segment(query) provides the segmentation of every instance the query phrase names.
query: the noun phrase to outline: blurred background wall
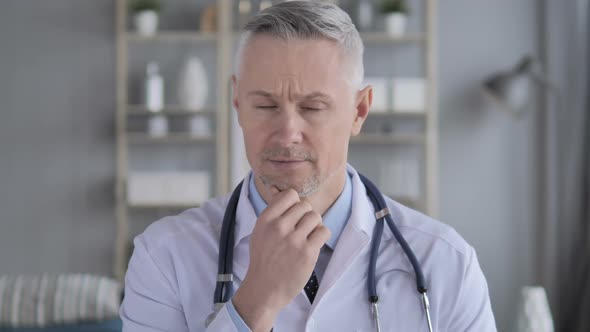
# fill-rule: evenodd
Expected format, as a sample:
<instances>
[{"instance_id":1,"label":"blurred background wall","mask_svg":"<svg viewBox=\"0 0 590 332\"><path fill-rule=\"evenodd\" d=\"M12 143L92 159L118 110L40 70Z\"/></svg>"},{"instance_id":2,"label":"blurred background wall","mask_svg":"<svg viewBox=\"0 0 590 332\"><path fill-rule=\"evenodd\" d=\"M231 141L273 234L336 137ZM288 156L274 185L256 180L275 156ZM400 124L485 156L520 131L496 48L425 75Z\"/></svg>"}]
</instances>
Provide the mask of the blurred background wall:
<instances>
[{"instance_id":1,"label":"blurred background wall","mask_svg":"<svg viewBox=\"0 0 590 332\"><path fill-rule=\"evenodd\" d=\"M115 167L114 132L115 76L114 2L110 0L3 0L0 9L0 273L85 272L111 275L115 228L113 186ZM440 132L440 182L441 220L455 227L476 249L488 282L499 331L512 329L520 287L535 280L535 254L536 222L538 218L536 116L533 112L519 122L486 104L479 89L482 80L490 73L510 66L525 53L539 54L541 42L539 12L541 0L501 1L444 0L439 3L438 25Z\"/></svg>"},{"instance_id":2,"label":"blurred background wall","mask_svg":"<svg viewBox=\"0 0 590 332\"><path fill-rule=\"evenodd\" d=\"M0 3L0 170L0 273L30 273L71 271L110 274L115 226L113 207L113 185L115 170L114 119L115 97L114 1L81 0L23 1L11 0Z\"/></svg>"},{"instance_id":3,"label":"blurred background wall","mask_svg":"<svg viewBox=\"0 0 590 332\"><path fill-rule=\"evenodd\" d=\"M541 1L534 0L516 1L484 1L452 0L439 3L440 145L440 190L441 220L453 226L476 248L481 265L489 284L491 299L499 331L513 330L520 287L534 282L535 241L539 215L538 210L538 145L537 140L538 104L533 105L533 111L521 121L516 121L501 110L486 103L479 90L480 82L490 73L502 68L510 68L519 57L526 53L540 55L539 17Z\"/></svg>"}]
</instances>

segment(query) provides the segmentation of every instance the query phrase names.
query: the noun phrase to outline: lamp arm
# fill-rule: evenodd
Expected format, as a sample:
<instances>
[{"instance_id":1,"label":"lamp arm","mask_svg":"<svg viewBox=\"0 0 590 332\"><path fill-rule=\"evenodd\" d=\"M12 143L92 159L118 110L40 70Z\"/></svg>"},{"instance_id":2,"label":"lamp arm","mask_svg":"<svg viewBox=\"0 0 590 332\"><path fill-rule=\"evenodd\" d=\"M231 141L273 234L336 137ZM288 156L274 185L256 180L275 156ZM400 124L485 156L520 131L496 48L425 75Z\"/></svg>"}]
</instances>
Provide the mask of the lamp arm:
<instances>
[{"instance_id":1,"label":"lamp arm","mask_svg":"<svg viewBox=\"0 0 590 332\"><path fill-rule=\"evenodd\" d=\"M548 78L544 73L537 72L531 71L530 74L533 80L540 85L544 87L549 88L554 94L559 95L559 90L557 86L550 80Z\"/></svg>"},{"instance_id":2,"label":"lamp arm","mask_svg":"<svg viewBox=\"0 0 590 332\"><path fill-rule=\"evenodd\" d=\"M556 103L556 109L558 112L561 105L561 94L559 88L550 80L548 78L544 73L535 72L531 71L530 74L533 81L542 86L554 94Z\"/></svg>"}]
</instances>

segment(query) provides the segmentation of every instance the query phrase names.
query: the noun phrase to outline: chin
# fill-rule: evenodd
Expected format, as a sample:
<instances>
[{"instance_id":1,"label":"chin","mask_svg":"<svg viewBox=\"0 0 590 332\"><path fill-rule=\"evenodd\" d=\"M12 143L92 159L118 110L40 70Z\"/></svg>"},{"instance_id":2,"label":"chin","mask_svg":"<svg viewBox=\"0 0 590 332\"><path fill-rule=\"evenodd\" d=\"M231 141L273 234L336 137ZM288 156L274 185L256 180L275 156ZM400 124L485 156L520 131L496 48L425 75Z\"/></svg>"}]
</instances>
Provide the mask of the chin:
<instances>
[{"instance_id":1,"label":"chin","mask_svg":"<svg viewBox=\"0 0 590 332\"><path fill-rule=\"evenodd\" d=\"M258 176L262 182L266 187L270 187L274 186L283 191L289 189L293 189L298 193L300 197L305 197L310 195L316 192L319 186L319 179L318 175L302 176L269 175L262 173Z\"/></svg>"}]
</instances>

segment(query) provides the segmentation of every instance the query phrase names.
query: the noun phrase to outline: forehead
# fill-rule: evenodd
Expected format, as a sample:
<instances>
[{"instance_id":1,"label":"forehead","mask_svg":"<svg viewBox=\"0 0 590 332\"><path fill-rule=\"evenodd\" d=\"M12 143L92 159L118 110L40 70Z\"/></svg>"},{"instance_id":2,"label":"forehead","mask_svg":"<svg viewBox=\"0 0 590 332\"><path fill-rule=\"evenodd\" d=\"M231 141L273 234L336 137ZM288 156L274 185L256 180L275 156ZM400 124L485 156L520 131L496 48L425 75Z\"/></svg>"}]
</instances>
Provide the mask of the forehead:
<instances>
[{"instance_id":1,"label":"forehead","mask_svg":"<svg viewBox=\"0 0 590 332\"><path fill-rule=\"evenodd\" d=\"M338 88L342 88L341 84L346 84L349 77L343 52L336 42L326 39L291 40L286 41L267 35L255 35L247 44L243 52L240 68L240 80L245 85L261 88L272 89L276 84L290 80L294 80L305 90L328 90Z\"/></svg>"}]
</instances>

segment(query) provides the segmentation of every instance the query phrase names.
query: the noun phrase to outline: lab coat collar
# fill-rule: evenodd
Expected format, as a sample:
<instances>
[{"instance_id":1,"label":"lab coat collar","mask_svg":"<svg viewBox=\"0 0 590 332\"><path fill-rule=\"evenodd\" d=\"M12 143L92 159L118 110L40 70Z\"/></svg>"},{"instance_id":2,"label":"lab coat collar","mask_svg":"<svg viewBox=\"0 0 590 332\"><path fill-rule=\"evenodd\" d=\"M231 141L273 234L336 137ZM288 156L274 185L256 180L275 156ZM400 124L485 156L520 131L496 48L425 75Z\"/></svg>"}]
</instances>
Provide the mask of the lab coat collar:
<instances>
[{"instance_id":1,"label":"lab coat collar","mask_svg":"<svg viewBox=\"0 0 590 332\"><path fill-rule=\"evenodd\" d=\"M237 208L236 209L236 215L235 236L234 249L239 245L242 240L252 234L257 218L253 207L248 198L248 185L250 177L249 173L243 180L239 199ZM234 250L234 275L239 279L243 281L249 265L249 252L244 251Z\"/></svg>"},{"instance_id":2,"label":"lab coat collar","mask_svg":"<svg viewBox=\"0 0 590 332\"><path fill-rule=\"evenodd\" d=\"M352 176L352 185L353 191L351 216L348 224L364 233L370 237L372 235L375 222L374 216L375 212L373 205L370 202L368 198L366 189L358 173L351 165L347 165L347 170Z\"/></svg>"},{"instance_id":3,"label":"lab coat collar","mask_svg":"<svg viewBox=\"0 0 590 332\"><path fill-rule=\"evenodd\" d=\"M241 240L250 235L253 231L257 218L254 208L251 203L248 197L248 186L250 179L252 173L250 171L246 176L243 181L236 213L235 240L234 246L237 246Z\"/></svg>"}]
</instances>

